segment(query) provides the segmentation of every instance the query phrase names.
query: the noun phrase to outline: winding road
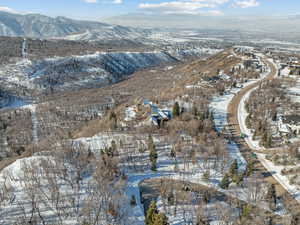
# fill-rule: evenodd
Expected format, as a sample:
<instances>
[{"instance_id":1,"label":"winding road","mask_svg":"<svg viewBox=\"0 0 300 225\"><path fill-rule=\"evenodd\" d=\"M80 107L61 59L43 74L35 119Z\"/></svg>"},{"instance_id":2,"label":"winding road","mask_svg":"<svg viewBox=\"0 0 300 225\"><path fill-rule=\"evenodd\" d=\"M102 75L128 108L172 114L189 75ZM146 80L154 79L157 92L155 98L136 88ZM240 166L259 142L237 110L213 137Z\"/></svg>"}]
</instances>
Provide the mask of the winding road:
<instances>
[{"instance_id":1,"label":"winding road","mask_svg":"<svg viewBox=\"0 0 300 225\"><path fill-rule=\"evenodd\" d=\"M239 123L238 109L241 102L244 96L249 92L253 90L258 87L260 83L266 80L271 80L275 78L278 72L276 68L273 63L266 59L263 59L263 62L268 65L268 66L271 70L269 74L263 79L256 82L252 84L247 86L237 93L234 97L230 103L228 107L228 119L229 123L233 129L233 134L236 136L240 136L241 132L240 126Z\"/></svg>"},{"instance_id":2,"label":"winding road","mask_svg":"<svg viewBox=\"0 0 300 225\"><path fill-rule=\"evenodd\" d=\"M239 120L239 107L243 98L259 86L261 82L269 80L273 80L277 75L278 71L274 64L269 60L263 57L263 62L270 68L270 72L265 78L254 83L244 88L234 96L228 107L228 122L232 133L234 138L234 141L239 144L240 150L243 155L247 161L251 160L253 152L258 151L255 147L245 141L244 139L240 138L240 134L242 133ZM287 193L289 194L289 199L294 206L299 206L299 202L294 198L293 194L276 175L277 174L272 173L265 163L261 159L257 161L256 166L256 170L264 176L266 181L270 183L275 184L277 192L281 196Z\"/></svg>"}]
</instances>

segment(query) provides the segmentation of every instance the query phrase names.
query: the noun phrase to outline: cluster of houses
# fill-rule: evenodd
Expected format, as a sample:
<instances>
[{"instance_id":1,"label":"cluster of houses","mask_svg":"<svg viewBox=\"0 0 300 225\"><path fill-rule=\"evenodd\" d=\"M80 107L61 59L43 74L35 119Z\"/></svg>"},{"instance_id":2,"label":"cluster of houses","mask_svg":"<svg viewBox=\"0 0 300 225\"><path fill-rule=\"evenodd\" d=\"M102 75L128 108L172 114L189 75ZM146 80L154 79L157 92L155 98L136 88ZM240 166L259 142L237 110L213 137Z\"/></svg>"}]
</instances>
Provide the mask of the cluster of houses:
<instances>
[{"instance_id":1,"label":"cluster of houses","mask_svg":"<svg viewBox=\"0 0 300 225\"><path fill-rule=\"evenodd\" d=\"M280 58L278 59L280 68L279 75L282 76L296 75L300 75L300 59L296 57L292 57L282 56L277 58Z\"/></svg>"},{"instance_id":2,"label":"cluster of houses","mask_svg":"<svg viewBox=\"0 0 300 225\"><path fill-rule=\"evenodd\" d=\"M137 100L137 103L132 107L127 107L126 111L125 112L126 114L125 121L131 121L135 119L135 121L137 116L140 112L142 119L144 119L159 127L163 122L168 121L172 119L172 112L170 109L166 108L161 108L156 104L146 99L144 100Z\"/></svg>"},{"instance_id":3,"label":"cluster of houses","mask_svg":"<svg viewBox=\"0 0 300 225\"><path fill-rule=\"evenodd\" d=\"M299 65L297 64L291 64L284 63L280 64L280 75L284 76L293 75L300 75L300 63Z\"/></svg>"},{"instance_id":4,"label":"cluster of houses","mask_svg":"<svg viewBox=\"0 0 300 225\"><path fill-rule=\"evenodd\" d=\"M255 50L254 49L253 47L245 46L235 46L234 49L235 52L246 55L247 54L253 54L251 53Z\"/></svg>"},{"instance_id":5,"label":"cluster of houses","mask_svg":"<svg viewBox=\"0 0 300 225\"><path fill-rule=\"evenodd\" d=\"M295 65L300 66L300 62L298 58L296 57L288 57L286 61L286 64L291 65Z\"/></svg>"},{"instance_id":6,"label":"cluster of houses","mask_svg":"<svg viewBox=\"0 0 300 225\"><path fill-rule=\"evenodd\" d=\"M300 115L282 115L278 117L277 125L277 129L278 133L281 137L288 138L294 137L298 135L300 135Z\"/></svg>"},{"instance_id":7,"label":"cluster of houses","mask_svg":"<svg viewBox=\"0 0 300 225\"><path fill-rule=\"evenodd\" d=\"M234 70L233 72L243 69L252 69L262 73L267 71L267 67L264 65L259 56L256 55L254 51L254 48L241 46L242 47L236 47L234 51L243 55L245 59L243 62L243 63L238 64L237 66L232 69Z\"/></svg>"},{"instance_id":8,"label":"cluster of houses","mask_svg":"<svg viewBox=\"0 0 300 225\"><path fill-rule=\"evenodd\" d=\"M300 135L300 115L294 114L287 114L283 115L278 116L277 125L278 136L279 135L285 139L289 139ZM300 64L298 58L294 57L284 57L280 59L281 63L279 63L280 67L279 72L279 76L300 75ZM294 95L292 92L289 93Z\"/></svg>"}]
</instances>

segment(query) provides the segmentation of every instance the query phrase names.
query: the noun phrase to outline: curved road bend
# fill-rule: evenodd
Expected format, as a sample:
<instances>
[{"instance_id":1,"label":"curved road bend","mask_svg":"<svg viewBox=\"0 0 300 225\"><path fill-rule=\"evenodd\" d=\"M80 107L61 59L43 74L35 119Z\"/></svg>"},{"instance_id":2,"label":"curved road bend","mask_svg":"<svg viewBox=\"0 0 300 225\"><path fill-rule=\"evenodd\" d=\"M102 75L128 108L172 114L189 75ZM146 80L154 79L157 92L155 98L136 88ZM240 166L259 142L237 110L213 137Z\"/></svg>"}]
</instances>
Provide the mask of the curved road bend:
<instances>
[{"instance_id":1,"label":"curved road bend","mask_svg":"<svg viewBox=\"0 0 300 225\"><path fill-rule=\"evenodd\" d=\"M241 131L238 118L238 111L239 105L243 97L250 91L258 87L261 81L269 80L273 80L276 76L278 72L273 63L268 60L264 58L263 62L267 64L271 70L271 71L265 78L250 85L244 88L234 96L228 107L228 123L234 138L234 141L239 144L241 152L248 162L251 158L252 151L256 151L256 149L252 149L247 143L244 139L240 138ZM282 195L289 192L271 175L267 168L264 167L260 161L256 164L256 170L264 176L266 181L270 183L275 184L279 195ZM293 205L300 205L289 193L289 199Z\"/></svg>"}]
</instances>

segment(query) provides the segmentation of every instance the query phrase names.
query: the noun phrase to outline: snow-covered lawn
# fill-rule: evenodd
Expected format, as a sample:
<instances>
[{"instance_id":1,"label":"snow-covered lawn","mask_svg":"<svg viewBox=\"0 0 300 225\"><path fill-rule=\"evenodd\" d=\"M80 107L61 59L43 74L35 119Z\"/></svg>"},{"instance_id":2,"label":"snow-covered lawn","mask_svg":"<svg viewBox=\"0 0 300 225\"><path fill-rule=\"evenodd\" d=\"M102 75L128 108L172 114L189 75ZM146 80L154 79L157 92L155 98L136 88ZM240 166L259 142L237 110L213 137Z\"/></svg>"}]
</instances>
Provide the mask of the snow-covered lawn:
<instances>
[{"instance_id":1,"label":"snow-covered lawn","mask_svg":"<svg viewBox=\"0 0 300 225\"><path fill-rule=\"evenodd\" d=\"M195 205L189 204L181 204L176 207L174 206L167 206L169 205L164 206L163 199L159 196L157 203L157 207L159 211L165 212L168 218L169 218L168 222L172 225L179 225L194 224L197 218L197 210L199 210L199 205L193 204ZM233 221L239 216L239 209L231 207L228 203L221 201L211 201L202 209L204 214L209 220L209 225L220 225L224 224L224 218L221 217L224 215L230 215L230 218L225 219Z\"/></svg>"}]
</instances>

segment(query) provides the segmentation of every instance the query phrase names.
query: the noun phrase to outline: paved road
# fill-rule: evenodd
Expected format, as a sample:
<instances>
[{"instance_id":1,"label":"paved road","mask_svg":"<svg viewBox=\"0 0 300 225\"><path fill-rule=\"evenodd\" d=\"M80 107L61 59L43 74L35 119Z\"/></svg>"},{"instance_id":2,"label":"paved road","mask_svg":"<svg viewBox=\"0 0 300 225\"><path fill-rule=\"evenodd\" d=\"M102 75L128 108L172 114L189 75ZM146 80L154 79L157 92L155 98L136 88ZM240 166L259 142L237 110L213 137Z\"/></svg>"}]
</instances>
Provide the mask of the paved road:
<instances>
[{"instance_id":1,"label":"paved road","mask_svg":"<svg viewBox=\"0 0 300 225\"><path fill-rule=\"evenodd\" d=\"M266 78L261 81L258 81L244 88L234 96L234 97L230 103L228 109L229 116L228 119L230 125L232 125L235 131L235 133L238 137L240 135L241 131L238 120L238 107L242 99L247 93L255 88L257 88L262 81L267 80L271 80L275 78L277 74L277 70L273 64L267 60L264 59L263 61L271 68L271 72L266 77Z\"/></svg>"},{"instance_id":2,"label":"paved road","mask_svg":"<svg viewBox=\"0 0 300 225\"><path fill-rule=\"evenodd\" d=\"M230 103L228 107L228 120L232 133L235 138L235 140L240 146L241 151L243 155L247 161L251 160L252 151L256 151L256 149L252 149L243 139L239 138L241 131L238 118L238 111L239 105L244 96L249 92L258 87L261 82L268 80L272 80L276 77L278 72L276 68L273 63L266 59L263 59L264 63L265 63L269 66L271 70L269 74L262 80L245 87L238 93L234 97ZM256 165L257 171L264 175L267 182L271 183L276 185L277 192L281 195L286 194L287 190L278 182L262 164L258 161ZM291 196L289 198L292 202L292 203L299 206L298 202Z\"/></svg>"}]
</instances>

